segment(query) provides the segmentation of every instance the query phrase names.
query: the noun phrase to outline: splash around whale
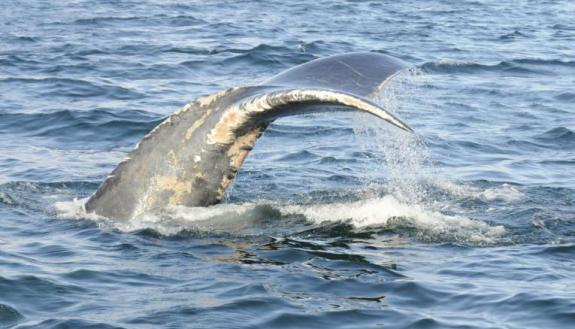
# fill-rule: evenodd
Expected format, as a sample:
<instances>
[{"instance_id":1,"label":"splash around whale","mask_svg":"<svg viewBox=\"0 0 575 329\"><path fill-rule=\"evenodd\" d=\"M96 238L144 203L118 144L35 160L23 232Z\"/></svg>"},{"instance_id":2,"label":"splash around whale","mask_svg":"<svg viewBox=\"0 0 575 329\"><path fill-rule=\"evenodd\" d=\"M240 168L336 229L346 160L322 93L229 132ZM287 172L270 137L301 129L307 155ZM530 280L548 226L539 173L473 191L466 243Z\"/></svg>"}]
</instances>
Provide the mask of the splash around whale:
<instances>
[{"instance_id":1,"label":"splash around whale","mask_svg":"<svg viewBox=\"0 0 575 329\"><path fill-rule=\"evenodd\" d=\"M406 124L372 101L392 78L408 65L396 58L378 53L351 53L318 59L292 68L281 73L260 85L232 88L197 99L171 115L145 136L105 180L84 205L87 212L114 219L129 220L147 212L157 212L169 206L183 205L193 207L214 205L222 199L227 188L234 179L248 154L269 124L277 118L305 113L356 110L366 112L407 131L412 131Z\"/></svg>"}]
</instances>

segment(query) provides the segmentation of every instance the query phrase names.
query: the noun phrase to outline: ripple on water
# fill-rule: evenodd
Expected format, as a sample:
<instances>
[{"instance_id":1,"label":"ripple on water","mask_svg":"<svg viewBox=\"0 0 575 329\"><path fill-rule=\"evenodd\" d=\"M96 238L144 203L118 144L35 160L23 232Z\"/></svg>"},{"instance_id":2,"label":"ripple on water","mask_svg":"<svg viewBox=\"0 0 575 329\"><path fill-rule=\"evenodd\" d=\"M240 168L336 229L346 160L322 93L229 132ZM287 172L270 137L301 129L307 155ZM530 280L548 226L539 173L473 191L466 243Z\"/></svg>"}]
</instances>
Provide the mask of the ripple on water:
<instances>
[{"instance_id":1,"label":"ripple on water","mask_svg":"<svg viewBox=\"0 0 575 329\"><path fill-rule=\"evenodd\" d=\"M556 127L536 136L535 139L541 142L545 143L546 146L550 146L558 148L563 150L563 149L567 148L571 149L575 148L575 132L565 127Z\"/></svg>"},{"instance_id":2,"label":"ripple on water","mask_svg":"<svg viewBox=\"0 0 575 329\"><path fill-rule=\"evenodd\" d=\"M89 293L89 290L76 285L60 282L43 277L30 275L23 276L5 277L0 277L0 291L2 291L2 299L14 305L19 305L20 308L27 313L31 313L49 315L67 308L80 302L82 297Z\"/></svg>"},{"instance_id":3,"label":"ripple on water","mask_svg":"<svg viewBox=\"0 0 575 329\"><path fill-rule=\"evenodd\" d=\"M0 304L0 325L4 326L5 325L13 325L17 322L24 318L25 317L21 314L14 308L9 305L4 304Z\"/></svg>"},{"instance_id":4,"label":"ripple on water","mask_svg":"<svg viewBox=\"0 0 575 329\"><path fill-rule=\"evenodd\" d=\"M82 98L95 97L99 97L109 99L125 100L142 98L144 95L124 87L102 83L91 82L79 79L61 78L55 78L49 77L47 78L8 78L0 79L0 85L19 85L17 86L28 85L34 89L38 89L38 95L43 98L49 98L53 97L60 98L73 98L78 97Z\"/></svg>"},{"instance_id":5,"label":"ripple on water","mask_svg":"<svg viewBox=\"0 0 575 329\"><path fill-rule=\"evenodd\" d=\"M31 324L27 323L20 326L17 328L28 329L39 329L43 328L56 329L75 328L98 329L121 329L125 327L111 325L104 322L91 321L82 319L67 318L65 319L50 319L42 321L35 321Z\"/></svg>"}]
</instances>

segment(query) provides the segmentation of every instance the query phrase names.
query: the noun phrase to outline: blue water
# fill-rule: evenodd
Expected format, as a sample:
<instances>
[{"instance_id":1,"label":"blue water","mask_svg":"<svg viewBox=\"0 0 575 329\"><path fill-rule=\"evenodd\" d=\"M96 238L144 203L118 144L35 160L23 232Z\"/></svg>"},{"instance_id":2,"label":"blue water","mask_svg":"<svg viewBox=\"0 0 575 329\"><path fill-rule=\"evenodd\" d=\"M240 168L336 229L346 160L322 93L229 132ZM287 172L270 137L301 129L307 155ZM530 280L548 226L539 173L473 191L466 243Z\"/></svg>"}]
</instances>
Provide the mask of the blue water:
<instances>
[{"instance_id":1,"label":"blue water","mask_svg":"<svg viewBox=\"0 0 575 329\"><path fill-rule=\"evenodd\" d=\"M570 0L522 1L159 1L73 1L7 0L0 11L0 328L575 328L575 7ZM162 217L144 216L128 223L92 218L80 212L82 203L140 138L171 113L197 97L229 87L255 84L295 65L324 56L355 51L373 51L397 56L415 67L396 79L379 99L417 132L415 137L356 113L306 115L277 120L259 141L223 204L208 208L176 208Z\"/></svg>"}]
</instances>

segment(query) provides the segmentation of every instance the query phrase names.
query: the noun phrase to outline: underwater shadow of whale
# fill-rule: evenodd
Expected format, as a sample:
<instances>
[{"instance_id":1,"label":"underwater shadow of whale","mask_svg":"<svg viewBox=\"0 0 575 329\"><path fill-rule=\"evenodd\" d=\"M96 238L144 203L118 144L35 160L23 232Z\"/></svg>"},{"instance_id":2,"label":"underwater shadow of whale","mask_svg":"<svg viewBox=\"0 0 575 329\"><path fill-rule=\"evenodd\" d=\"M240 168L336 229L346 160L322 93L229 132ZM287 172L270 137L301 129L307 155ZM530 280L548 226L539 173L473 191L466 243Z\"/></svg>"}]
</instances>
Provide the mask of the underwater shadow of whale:
<instances>
[{"instance_id":1,"label":"underwater shadow of whale","mask_svg":"<svg viewBox=\"0 0 575 329\"><path fill-rule=\"evenodd\" d=\"M412 130L397 118L372 101L392 77L406 67L405 63L393 57L375 53L351 53L317 59L285 71L260 85L234 88L197 99L171 115L144 137L105 180L84 205L87 212L114 219L128 220L143 213L161 210L168 206L180 205L191 206L208 206L218 203L233 180L249 152L270 122L280 117L315 112L357 110L369 113L407 131Z\"/></svg>"}]
</instances>

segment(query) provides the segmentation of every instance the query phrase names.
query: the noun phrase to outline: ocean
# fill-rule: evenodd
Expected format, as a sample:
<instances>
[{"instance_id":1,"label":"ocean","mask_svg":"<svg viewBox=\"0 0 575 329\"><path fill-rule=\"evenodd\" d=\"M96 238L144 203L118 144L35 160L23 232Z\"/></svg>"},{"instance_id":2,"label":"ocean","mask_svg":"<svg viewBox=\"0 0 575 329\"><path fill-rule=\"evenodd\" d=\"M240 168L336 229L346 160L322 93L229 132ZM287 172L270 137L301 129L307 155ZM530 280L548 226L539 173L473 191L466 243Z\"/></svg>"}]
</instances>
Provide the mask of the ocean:
<instances>
[{"instance_id":1,"label":"ocean","mask_svg":"<svg viewBox=\"0 0 575 329\"><path fill-rule=\"evenodd\" d=\"M7 0L0 11L0 328L575 328L575 5L570 0L464 1L431 0L381 1L316 1L34 0ZM99 218L83 212L83 203L142 137L172 113L196 98L231 87L256 85L295 65L326 56L358 51L384 53L411 64L383 90L377 101L415 129L413 135L361 113L349 112L308 114L277 119L259 140L221 204L208 207L172 207L163 215L146 214L130 221Z\"/></svg>"}]
</instances>

